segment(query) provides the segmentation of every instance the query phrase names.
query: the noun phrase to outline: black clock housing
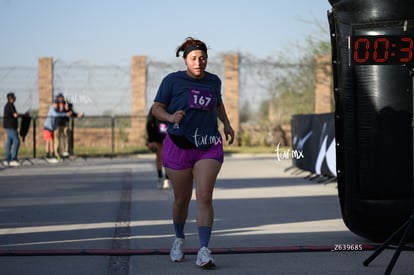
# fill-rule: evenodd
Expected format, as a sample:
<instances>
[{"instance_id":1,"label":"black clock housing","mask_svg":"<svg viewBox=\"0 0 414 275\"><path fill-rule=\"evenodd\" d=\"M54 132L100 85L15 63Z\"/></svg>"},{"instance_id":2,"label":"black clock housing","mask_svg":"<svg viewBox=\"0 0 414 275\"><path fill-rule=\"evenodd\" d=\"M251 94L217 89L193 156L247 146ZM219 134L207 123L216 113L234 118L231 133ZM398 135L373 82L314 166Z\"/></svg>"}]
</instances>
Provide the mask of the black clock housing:
<instances>
[{"instance_id":1,"label":"black clock housing","mask_svg":"<svg viewBox=\"0 0 414 275\"><path fill-rule=\"evenodd\" d=\"M383 241L409 218L413 210L413 137L411 125L413 112L412 93L412 78L410 74L410 68L413 64L414 14L414 0L380 0L372 1L350 0L329 0L333 10L328 12L331 36L332 55L333 89L335 101L335 130L338 185L338 192L343 220L351 231L370 240Z\"/></svg>"}]
</instances>

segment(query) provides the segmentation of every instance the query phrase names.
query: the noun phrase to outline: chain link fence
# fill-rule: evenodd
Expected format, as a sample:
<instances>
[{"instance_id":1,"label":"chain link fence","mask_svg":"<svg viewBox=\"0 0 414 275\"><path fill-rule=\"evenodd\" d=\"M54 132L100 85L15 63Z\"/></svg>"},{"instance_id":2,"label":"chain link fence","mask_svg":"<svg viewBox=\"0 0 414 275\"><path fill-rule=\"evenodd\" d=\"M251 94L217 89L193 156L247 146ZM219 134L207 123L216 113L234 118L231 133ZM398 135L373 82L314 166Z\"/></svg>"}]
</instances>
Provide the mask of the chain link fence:
<instances>
[{"instance_id":1,"label":"chain link fence","mask_svg":"<svg viewBox=\"0 0 414 275\"><path fill-rule=\"evenodd\" d=\"M54 95L61 93L80 111L88 115L131 115L131 70L129 62L122 62L116 65L109 64L105 65L96 64L86 61L67 62L56 58L53 65L53 83ZM260 108L262 102L274 96L278 92L274 89L285 80L288 75L308 65L296 63L281 63L277 60L263 59L247 54L240 54L240 63L239 106L244 106L248 103L253 112ZM19 112L36 111L38 107L37 67L15 67L0 67L0 103L4 106L7 92L14 92L18 98L15 104ZM167 61L160 61L153 59L147 59L147 85L146 94L147 110L151 106L159 85L163 77L172 71L185 70L184 62L179 58ZM224 82L224 55L209 58L208 71L217 74Z\"/></svg>"}]
</instances>

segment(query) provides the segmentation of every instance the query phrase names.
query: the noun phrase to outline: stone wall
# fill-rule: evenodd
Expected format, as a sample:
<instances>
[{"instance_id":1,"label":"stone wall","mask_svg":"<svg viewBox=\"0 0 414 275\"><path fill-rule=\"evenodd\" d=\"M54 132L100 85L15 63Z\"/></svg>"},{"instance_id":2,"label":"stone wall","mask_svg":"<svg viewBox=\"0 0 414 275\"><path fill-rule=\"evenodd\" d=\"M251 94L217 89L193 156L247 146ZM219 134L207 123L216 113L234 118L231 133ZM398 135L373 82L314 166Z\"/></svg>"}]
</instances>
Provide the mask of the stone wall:
<instances>
[{"instance_id":1,"label":"stone wall","mask_svg":"<svg viewBox=\"0 0 414 275\"><path fill-rule=\"evenodd\" d=\"M240 58L238 54L233 55L226 55L224 61L225 70L224 89L224 102L226 109L227 114L233 129L237 134L240 130L239 113L239 60ZM233 145L238 145L238 141L237 138Z\"/></svg>"},{"instance_id":2,"label":"stone wall","mask_svg":"<svg viewBox=\"0 0 414 275\"><path fill-rule=\"evenodd\" d=\"M133 142L140 145L145 144L142 133L146 131L146 104L146 95L147 77L147 73L146 56L133 56L131 63L131 116L139 118L131 120L131 127L138 130L131 132L130 138Z\"/></svg>"},{"instance_id":3,"label":"stone wall","mask_svg":"<svg viewBox=\"0 0 414 275\"><path fill-rule=\"evenodd\" d=\"M333 101L331 81L331 62L330 64L331 56L317 56L316 59L317 66L316 77L315 105L315 113L319 114L332 112L333 108Z\"/></svg>"}]
</instances>

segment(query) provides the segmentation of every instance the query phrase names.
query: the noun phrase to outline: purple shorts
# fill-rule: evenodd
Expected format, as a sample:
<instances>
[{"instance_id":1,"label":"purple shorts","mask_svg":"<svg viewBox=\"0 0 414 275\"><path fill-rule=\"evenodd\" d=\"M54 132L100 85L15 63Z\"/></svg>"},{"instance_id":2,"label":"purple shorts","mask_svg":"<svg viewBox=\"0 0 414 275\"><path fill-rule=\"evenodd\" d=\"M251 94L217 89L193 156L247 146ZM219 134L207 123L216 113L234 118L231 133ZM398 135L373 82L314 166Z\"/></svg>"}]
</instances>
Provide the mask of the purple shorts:
<instances>
[{"instance_id":1,"label":"purple shorts","mask_svg":"<svg viewBox=\"0 0 414 275\"><path fill-rule=\"evenodd\" d=\"M164 140L163 151L163 166L172 169L176 170L180 170L192 168L197 161L204 159L214 159L222 163L223 163L224 156L223 147L221 143L214 145L208 150L201 150L196 148L192 149L183 149L174 144L168 134Z\"/></svg>"}]
</instances>

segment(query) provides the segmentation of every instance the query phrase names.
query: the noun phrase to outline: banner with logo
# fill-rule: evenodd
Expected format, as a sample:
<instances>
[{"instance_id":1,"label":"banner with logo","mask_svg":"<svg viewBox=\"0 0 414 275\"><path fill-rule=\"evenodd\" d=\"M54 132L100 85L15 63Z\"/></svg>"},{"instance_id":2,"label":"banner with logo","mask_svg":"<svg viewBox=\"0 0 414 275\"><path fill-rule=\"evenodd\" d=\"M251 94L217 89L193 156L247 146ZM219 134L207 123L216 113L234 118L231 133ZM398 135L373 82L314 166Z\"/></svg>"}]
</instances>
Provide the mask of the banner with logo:
<instances>
[{"instance_id":1,"label":"banner with logo","mask_svg":"<svg viewBox=\"0 0 414 275\"><path fill-rule=\"evenodd\" d=\"M319 114L293 115L291 123L292 127L292 150L302 152L302 158L292 158L293 164L296 167L309 172L319 175L336 177L336 163L335 140L334 117L334 113L328 113L324 114Z\"/></svg>"}]
</instances>

